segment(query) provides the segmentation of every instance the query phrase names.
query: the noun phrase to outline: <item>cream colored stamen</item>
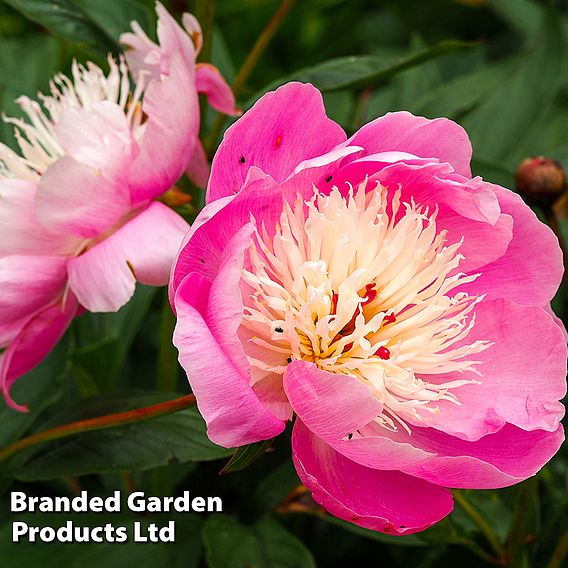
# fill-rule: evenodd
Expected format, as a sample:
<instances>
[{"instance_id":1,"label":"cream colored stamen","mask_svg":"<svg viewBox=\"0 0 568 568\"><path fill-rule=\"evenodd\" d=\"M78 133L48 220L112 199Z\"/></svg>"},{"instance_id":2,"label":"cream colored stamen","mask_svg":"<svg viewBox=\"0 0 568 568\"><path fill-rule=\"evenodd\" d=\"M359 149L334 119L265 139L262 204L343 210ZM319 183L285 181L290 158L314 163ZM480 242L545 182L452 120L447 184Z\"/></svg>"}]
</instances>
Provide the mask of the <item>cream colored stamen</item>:
<instances>
[{"instance_id":1,"label":"cream colored stamen","mask_svg":"<svg viewBox=\"0 0 568 568\"><path fill-rule=\"evenodd\" d=\"M299 197L293 206L286 204L273 237L262 227L257 227L242 276L244 315L239 333L252 369L252 384L272 374L282 375L291 360L305 360L328 372L353 376L369 387L382 405L382 411L376 418L377 423L393 431L401 426L410 433L410 424L420 423L425 412L439 412L436 401L445 400L460 404L454 390L475 380L436 381L434 376L474 369L476 361L470 357L490 346L486 341L463 342L475 323L474 307L482 298L453 290L476 279L458 272L461 242L446 246L446 232L437 230L437 213L415 203L400 203L400 189L389 200L386 189L379 185L368 193L365 181L345 198L336 187L326 196L314 189L314 197L306 203Z\"/></svg>"}]
</instances>

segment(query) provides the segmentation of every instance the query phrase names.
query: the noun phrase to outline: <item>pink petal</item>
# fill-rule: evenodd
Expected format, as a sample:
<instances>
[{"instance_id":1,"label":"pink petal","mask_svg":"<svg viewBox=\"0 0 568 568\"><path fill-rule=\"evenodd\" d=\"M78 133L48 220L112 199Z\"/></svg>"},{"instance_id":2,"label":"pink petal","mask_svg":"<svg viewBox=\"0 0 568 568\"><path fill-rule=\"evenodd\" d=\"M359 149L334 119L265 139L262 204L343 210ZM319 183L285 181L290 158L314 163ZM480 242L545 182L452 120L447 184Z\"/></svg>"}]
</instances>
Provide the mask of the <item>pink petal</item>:
<instances>
[{"instance_id":1,"label":"pink petal","mask_svg":"<svg viewBox=\"0 0 568 568\"><path fill-rule=\"evenodd\" d=\"M129 69L136 81L138 81L141 72L149 73L149 78L156 79L160 78L160 69L161 57L159 48L147 35L138 22L134 21L131 24L132 32L128 32L121 34L119 40L121 44L125 46L125 55Z\"/></svg>"},{"instance_id":2,"label":"pink petal","mask_svg":"<svg viewBox=\"0 0 568 568\"><path fill-rule=\"evenodd\" d=\"M50 230L85 237L94 237L107 230L130 208L130 198L127 183L127 174L135 153L134 142L124 114L116 104L107 101L95 104L91 110L72 108L64 111L56 128L57 138L67 154L49 166L41 178L36 197L36 210L39 220Z\"/></svg>"},{"instance_id":3,"label":"pink petal","mask_svg":"<svg viewBox=\"0 0 568 568\"><path fill-rule=\"evenodd\" d=\"M383 407L367 387L353 377L346 375L336 375L320 370L312 363L297 360L289 364L284 375L283 386L292 408L307 427L322 440L331 443L341 440L369 423L381 413Z\"/></svg>"},{"instance_id":4,"label":"pink petal","mask_svg":"<svg viewBox=\"0 0 568 568\"><path fill-rule=\"evenodd\" d=\"M214 442L225 447L239 446L276 436L284 429L285 423L276 418L265 408L251 389L248 380L227 357L224 351L215 339L203 317L209 293L210 283L199 274L193 273L188 275L177 289L174 300L177 310L177 323L174 334L174 342L180 353L180 363L186 371L201 413L207 422L209 438Z\"/></svg>"},{"instance_id":5,"label":"pink petal","mask_svg":"<svg viewBox=\"0 0 568 568\"><path fill-rule=\"evenodd\" d=\"M240 119L226 131L222 142L213 161L212 172L208 188L208 202L238 192L242 187L251 166L256 166L279 182L287 178L300 162L326 153L345 140L345 135L341 127L326 116L321 95L312 85L293 82L285 85L275 91L266 94Z\"/></svg>"},{"instance_id":6,"label":"pink petal","mask_svg":"<svg viewBox=\"0 0 568 568\"><path fill-rule=\"evenodd\" d=\"M236 107L235 98L230 86L226 82L216 67L207 63L198 63L196 67L196 85L198 92L206 95L208 102L215 110L228 115L236 115L240 112Z\"/></svg>"},{"instance_id":7,"label":"pink petal","mask_svg":"<svg viewBox=\"0 0 568 568\"><path fill-rule=\"evenodd\" d=\"M182 23L184 28L193 41L197 55L201 51L202 45L203 40L201 27L198 21L192 14L188 13L184 13L182 16Z\"/></svg>"},{"instance_id":8,"label":"pink petal","mask_svg":"<svg viewBox=\"0 0 568 568\"><path fill-rule=\"evenodd\" d=\"M73 252L79 246L79 240L73 237L55 232L49 230L40 223L34 213L36 189L36 184L32 182L18 179L2 179L0 183L0 255L19 254L63 254Z\"/></svg>"},{"instance_id":9,"label":"pink petal","mask_svg":"<svg viewBox=\"0 0 568 568\"><path fill-rule=\"evenodd\" d=\"M156 12L158 16L157 34L159 42L162 61L161 73L171 74L171 62L175 54L180 55L188 70L193 71L197 54L192 38L186 32L169 13L166 9L160 2L156 2Z\"/></svg>"},{"instance_id":10,"label":"pink petal","mask_svg":"<svg viewBox=\"0 0 568 568\"><path fill-rule=\"evenodd\" d=\"M476 368L482 376L470 372L449 374L442 376L423 376L426 381L446 381L466 379L481 381L481 384L466 385L455 389L454 393L461 404L457 405L446 401L438 401L439 413L422 412L423 423L464 439L475 440L489 433L495 432L508 422L526 430L542 429L551 432L555 431L564 413L564 406L559 402L566 394L566 365L567 349L562 330L544 309L533 306L521 306L505 299L484 300L476 308L476 323L464 343L482 339L495 343L483 352L473 355L472 359L482 362Z\"/></svg>"},{"instance_id":11,"label":"pink petal","mask_svg":"<svg viewBox=\"0 0 568 568\"><path fill-rule=\"evenodd\" d=\"M170 298L186 275L192 272L198 272L210 281L215 279L220 269L225 249L235 233L250 221L252 215L261 227L264 222L269 230L274 226L282 211L282 198L279 188L269 176L261 174L238 194L208 204L197 218L182 245L173 269L170 284Z\"/></svg>"},{"instance_id":12,"label":"pink petal","mask_svg":"<svg viewBox=\"0 0 568 568\"><path fill-rule=\"evenodd\" d=\"M177 181L188 165L197 141L199 129L199 104L193 76L185 67L179 55L175 55L171 58L169 75L162 75L161 80L151 82L144 95L143 110L148 119L140 145L140 153L134 163L130 172L129 182L131 187L133 203L139 203L159 196L166 191Z\"/></svg>"},{"instance_id":13,"label":"pink petal","mask_svg":"<svg viewBox=\"0 0 568 568\"><path fill-rule=\"evenodd\" d=\"M284 388L290 404L300 419L313 433L346 457L372 468L385 469L396 469L426 461L431 455L411 445L411 441L400 435L391 439L387 434L364 438L356 436L349 440L348 435L352 435L367 425L380 414L382 407L372 394L370 390L355 378L348 375L335 375L319 370L311 363L297 361L290 364L284 376Z\"/></svg>"},{"instance_id":14,"label":"pink petal","mask_svg":"<svg viewBox=\"0 0 568 568\"><path fill-rule=\"evenodd\" d=\"M0 257L0 280L1 284L0 305L0 323L8 324L12 321L28 317L43 307L62 295L67 281L66 258L55 256L31 256L16 255Z\"/></svg>"},{"instance_id":15,"label":"pink petal","mask_svg":"<svg viewBox=\"0 0 568 568\"><path fill-rule=\"evenodd\" d=\"M406 473L418 476L431 482L454 488L489 489L504 487L518 483L534 475L556 454L564 439L562 424L553 432L538 430L527 432L507 423L499 432L488 435L477 441L469 442L436 430L424 428L414 428L411 437L412 443L426 451L437 454L434 458L418 465L405 468Z\"/></svg>"},{"instance_id":16,"label":"pink petal","mask_svg":"<svg viewBox=\"0 0 568 568\"><path fill-rule=\"evenodd\" d=\"M445 118L431 120L404 112L394 112L385 115L365 125L350 138L348 144L362 146L370 154L397 151L404 152L425 158L437 158L441 162L449 162L458 174L467 177L471 177L470 164L472 153L472 147L466 132L463 128L454 122Z\"/></svg>"},{"instance_id":17,"label":"pink petal","mask_svg":"<svg viewBox=\"0 0 568 568\"><path fill-rule=\"evenodd\" d=\"M210 169L209 162L202 144L200 140L196 140L196 144L190 157L188 165L186 170L186 174L195 185L201 188L206 188L210 173Z\"/></svg>"},{"instance_id":18,"label":"pink petal","mask_svg":"<svg viewBox=\"0 0 568 568\"><path fill-rule=\"evenodd\" d=\"M48 167L41 180L36 202L38 219L50 230L86 238L96 237L112 227L130 208L129 195L124 193L125 179L108 179L97 174L95 170L69 157L64 156Z\"/></svg>"},{"instance_id":19,"label":"pink petal","mask_svg":"<svg viewBox=\"0 0 568 568\"><path fill-rule=\"evenodd\" d=\"M301 481L312 493L315 500L333 515L361 526L389 534L409 534L426 529L450 513L453 507L453 500L450 492L443 488L397 471L384 471L364 467L346 458L311 433L301 421L297 420L293 430L292 441L293 460Z\"/></svg>"},{"instance_id":20,"label":"pink petal","mask_svg":"<svg viewBox=\"0 0 568 568\"><path fill-rule=\"evenodd\" d=\"M12 408L19 411L27 411L27 407L18 404L11 399L9 391L16 380L39 364L48 354L63 335L78 310L78 303L72 294L68 294L64 301L60 299L43 307L30 317L20 330L17 336L0 357L0 386L7 404Z\"/></svg>"},{"instance_id":21,"label":"pink petal","mask_svg":"<svg viewBox=\"0 0 568 568\"><path fill-rule=\"evenodd\" d=\"M164 286L167 282L173 259L189 226L180 216L161 203L153 202L115 232L79 256L70 260L68 266L70 286L83 306L88 310L94 312L103 312L116 311L129 301L134 292L136 281L155 286Z\"/></svg>"},{"instance_id":22,"label":"pink petal","mask_svg":"<svg viewBox=\"0 0 568 568\"><path fill-rule=\"evenodd\" d=\"M393 193L401 188L401 202L409 203L413 200L432 212L437 211L436 222L438 231L447 230L447 246L463 240L459 250L464 257L460 264L460 271L467 272L475 271L501 257L506 251L512 238L512 229L513 221L510 215L501 214L499 203L491 185L483 183L480 179L468 180L453 173L447 164L414 165L404 162L399 162L385 167L369 179L369 183L378 181ZM352 170L357 161L344 168Z\"/></svg>"},{"instance_id":23,"label":"pink petal","mask_svg":"<svg viewBox=\"0 0 568 568\"><path fill-rule=\"evenodd\" d=\"M254 392L266 409L277 418L284 421L291 421L293 418L293 410L289 403L285 392L283 388L282 380L282 376L274 373L270 373L264 378L256 382L252 387Z\"/></svg>"},{"instance_id":24,"label":"pink petal","mask_svg":"<svg viewBox=\"0 0 568 568\"><path fill-rule=\"evenodd\" d=\"M108 101L103 101L94 104L88 109L71 107L65 110L59 118L55 127L55 135L66 155L87 166L94 169L100 169L102 174L116 174L128 168L130 162L136 154L136 145L128 121L124 112L118 104Z\"/></svg>"},{"instance_id":25,"label":"pink petal","mask_svg":"<svg viewBox=\"0 0 568 568\"><path fill-rule=\"evenodd\" d=\"M520 197L509 190L496 186L492 186L498 198L502 212L513 217L513 237L505 254L501 257L483 268L481 276L465 288L470 293L488 294L491 298L507 298L521 304L547 306L555 294L561 282L563 271L562 253L556 237L549 227L540 222L532 210L526 206Z\"/></svg>"}]
</instances>

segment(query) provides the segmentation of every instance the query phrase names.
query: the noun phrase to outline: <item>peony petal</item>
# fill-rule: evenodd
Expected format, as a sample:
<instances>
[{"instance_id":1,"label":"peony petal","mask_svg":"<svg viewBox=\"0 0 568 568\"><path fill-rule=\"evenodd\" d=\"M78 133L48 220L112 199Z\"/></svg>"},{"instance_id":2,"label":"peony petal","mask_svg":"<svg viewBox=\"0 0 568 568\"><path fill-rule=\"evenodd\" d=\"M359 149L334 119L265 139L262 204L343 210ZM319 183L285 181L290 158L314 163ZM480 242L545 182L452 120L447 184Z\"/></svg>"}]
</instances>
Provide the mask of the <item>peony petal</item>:
<instances>
[{"instance_id":1,"label":"peony petal","mask_svg":"<svg viewBox=\"0 0 568 568\"><path fill-rule=\"evenodd\" d=\"M209 104L216 110L227 115L237 115L241 112L236 108L235 98L230 86L226 82L217 68L208 63L198 63L196 66L196 87L198 91L206 96Z\"/></svg>"},{"instance_id":2,"label":"peony petal","mask_svg":"<svg viewBox=\"0 0 568 568\"><path fill-rule=\"evenodd\" d=\"M2 291L0 298L0 323L5 325L22 318L27 318L32 314L62 295L67 281L66 258L57 256L45 256L16 255L0 257L0 279Z\"/></svg>"},{"instance_id":3,"label":"peony petal","mask_svg":"<svg viewBox=\"0 0 568 568\"><path fill-rule=\"evenodd\" d=\"M365 426L381 413L383 407L367 387L350 375L336 375L320 370L312 363L297 360L289 364L284 375L283 386L291 406L303 423L317 436L328 443L334 443Z\"/></svg>"},{"instance_id":4,"label":"peony petal","mask_svg":"<svg viewBox=\"0 0 568 568\"><path fill-rule=\"evenodd\" d=\"M436 457L423 463L405 468L406 473L418 476L431 482L454 488L487 489L506 487L520 482L534 475L556 454L564 439L564 434L562 424L553 432L538 430L527 432L507 423L499 432L485 436L479 440L470 442L433 429L415 428L411 437L412 443L426 451L436 454Z\"/></svg>"},{"instance_id":5,"label":"peony petal","mask_svg":"<svg viewBox=\"0 0 568 568\"><path fill-rule=\"evenodd\" d=\"M214 442L225 447L239 446L276 436L284 429L285 423L273 416L262 404L249 385L247 376L243 375L231 362L213 336L202 316L208 298L210 283L200 275L193 273L187 276L177 289L174 300L178 315L177 323L174 334L174 342L180 353L180 363L187 373L201 413L207 422L209 438Z\"/></svg>"},{"instance_id":6,"label":"peony petal","mask_svg":"<svg viewBox=\"0 0 568 568\"><path fill-rule=\"evenodd\" d=\"M55 127L55 135L66 155L87 166L92 169L101 170L100 174L108 176L115 175L127 169L137 151L135 142L125 113L118 104L108 101L103 101L93 104L89 109L72 107L63 111Z\"/></svg>"},{"instance_id":7,"label":"peony petal","mask_svg":"<svg viewBox=\"0 0 568 568\"><path fill-rule=\"evenodd\" d=\"M182 16L182 21L183 27L191 38L194 44L197 55L201 51L203 40L203 36L202 32L201 27L197 19L192 14L188 13L184 13Z\"/></svg>"},{"instance_id":8,"label":"peony petal","mask_svg":"<svg viewBox=\"0 0 568 568\"><path fill-rule=\"evenodd\" d=\"M210 169L209 162L202 144L200 140L197 140L186 169L186 174L195 185L201 188L206 188L210 173Z\"/></svg>"},{"instance_id":9,"label":"peony petal","mask_svg":"<svg viewBox=\"0 0 568 568\"><path fill-rule=\"evenodd\" d=\"M463 128L456 123L445 118L430 120L423 117L415 116L407 112L393 112L385 115L365 125L350 138L348 144L362 146L369 154L398 151L416 155L423 158L437 158L441 162L449 162L458 174L467 177L471 177L470 163L472 154L472 148L467 134Z\"/></svg>"},{"instance_id":10,"label":"peony petal","mask_svg":"<svg viewBox=\"0 0 568 568\"><path fill-rule=\"evenodd\" d=\"M160 79L160 69L161 57L159 48L147 35L138 22L134 21L131 24L132 32L128 32L121 34L119 40L121 44L125 46L125 55L129 69L138 82L141 73L147 74L149 78L156 79Z\"/></svg>"},{"instance_id":11,"label":"peony petal","mask_svg":"<svg viewBox=\"0 0 568 568\"><path fill-rule=\"evenodd\" d=\"M72 294L68 294L64 301L60 299L43 307L30 317L23 326L14 340L0 357L0 386L7 404L15 410L26 411L26 407L18 404L11 399L9 391L16 380L39 364L48 354L63 335L78 310L78 303Z\"/></svg>"},{"instance_id":12,"label":"peony petal","mask_svg":"<svg viewBox=\"0 0 568 568\"><path fill-rule=\"evenodd\" d=\"M133 296L136 280L144 284L162 286L167 283L173 259L189 226L180 216L161 203L153 202L115 232L79 256L70 260L68 264L70 286L83 306L88 310L94 312L118 311Z\"/></svg>"},{"instance_id":13,"label":"peony petal","mask_svg":"<svg viewBox=\"0 0 568 568\"><path fill-rule=\"evenodd\" d=\"M49 230L40 223L34 213L36 190L36 186L34 182L16 179L2 179L0 183L0 226L2 230L2 237L0 241L0 255L21 254L66 254L78 249L79 239Z\"/></svg>"},{"instance_id":14,"label":"peony petal","mask_svg":"<svg viewBox=\"0 0 568 568\"><path fill-rule=\"evenodd\" d=\"M426 529L450 513L453 507L453 500L450 492L443 488L397 471L384 471L364 467L344 457L310 432L301 421L297 420L293 430L292 441L293 460L301 481L312 493L315 500L333 515L361 526L389 534L409 534Z\"/></svg>"},{"instance_id":15,"label":"peony petal","mask_svg":"<svg viewBox=\"0 0 568 568\"><path fill-rule=\"evenodd\" d=\"M412 445L406 434L389 437L386 431L381 435L364 438L355 433L362 429L381 413L382 407L369 390L355 378L348 375L335 375L319 370L311 363L297 361L289 365L284 377L284 388L289 401L301 421L317 436L343 455L368 467L380 469L396 469L421 463L432 457L432 455Z\"/></svg>"},{"instance_id":16,"label":"peony petal","mask_svg":"<svg viewBox=\"0 0 568 568\"><path fill-rule=\"evenodd\" d=\"M474 272L504 255L512 238L513 221L510 215L501 214L498 201L491 185L483 183L479 179L467 180L456 175L449 169L447 164L432 164L417 166L400 162L384 168L370 178L370 182L377 180L392 192L401 189L401 201L409 203L413 200L424 207L430 212L436 212L436 224L438 231L447 230L447 246L462 241L459 251L464 257L460 263L460 272Z\"/></svg>"},{"instance_id":17,"label":"peony petal","mask_svg":"<svg viewBox=\"0 0 568 568\"><path fill-rule=\"evenodd\" d=\"M260 227L264 223L269 230L274 226L282 211L282 197L279 188L272 179L258 171L258 177L249 183L239 194L213 202L207 205L197 218L183 243L173 269L170 284L170 298L186 275L192 272L198 272L210 281L214 280L220 269L225 247L236 232L254 217Z\"/></svg>"},{"instance_id":18,"label":"peony petal","mask_svg":"<svg viewBox=\"0 0 568 568\"><path fill-rule=\"evenodd\" d=\"M213 161L212 172L208 188L207 202L238 192L242 187L251 166L256 166L274 178L277 182L281 182L291 174L299 163L326 153L345 140L345 135L341 127L326 116L321 94L312 85L292 82L262 96L247 113L226 131L222 142Z\"/></svg>"},{"instance_id":19,"label":"peony petal","mask_svg":"<svg viewBox=\"0 0 568 568\"><path fill-rule=\"evenodd\" d=\"M148 118L140 145L140 152L131 169L129 180L134 204L158 197L172 186L180 177L188 165L198 139L199 125L199 104L193 76L185 67L179 55L174 55L170 63L169 75L162 75L161 80L155 80L150 83L144 95L143 110Z\"/></svg>"},{"instance_id":20,"label":"peony petal","mask_svg":"<svg viewBox=\"0 0 568 568\"><path fill-rule=\"evenodd\" d=\"M193 73L197 54L195 46L192 39L160 2L156 2L156 12L158 16L157 33L161 55L161 69L162 73L171 74L171 63L175 56L180 56L187 69Z\"/></svg>"},{"instance_id":21,"label":"peony petal","mask_svg":"<svg viewBox=\"0 0 568 568\"><path fill-rule=\"evenodd\" d=\"M127 184L127 173L135 154L135 145L125 115L117 105L107 101L93 105L91 110L71 108L64 111L56 127L56 134L59 142L67 154L49 166L40 180L36 196L36 211L39 220L50 230L85 237L94 237L112 227L130 208L130 198Z\"/></svg>"},{"instance_id":22,"label":"peony petal","mask_svg":"<svg viewBox=\"0 0 568 568\"><path fill-rule=\"evenodd\" d=\"M481 276L474 282L463 288L470 293L486 294L491 298L507 298L521 304L547 306L559 287L563 272L563 256L556 237L550 228L539 221L535 214L522 200L519 196L508 190L497 186L492 186L499 200L501 211L513 217L513 237L507 250L501 257L483 268Z\"/></svg>"},{"instance_id":23,"label":"peony petal","mask_svg":"<svg viewBox=\"0 0 568 568\"><path fill-rule=\"evenodd\" d=\"M470 372L448 374L443 377L423 375L424 380L435 382L468 379L482 382L459 387L453 391L459 401L459 405L446 401L436 402L441 411L436 413L422 412L422 423L467 440L476 440L485 435L499 430L507 422L526 430L542 429L551 432L556 430L564 412L564 406L559 402L566 394L566 363L567 349L562 330L544 309L533 306L521 306L505 299L483 300L476 308L476 319L474 327L464 342L468 344L476 340L490 340L494 345L471 358L481 362L476 368L480 375Z\"/></svg>"},{"instance_id":24,"label":"peony petal","mask_svg":"<svg viewBox=\"0 0 568 568\"><path fill-rule=\"evenodd\" d=\"M38 218L50 230L86 238L96 237L111 228L130 208L130 197L123 192L125 186L125 179L108 179L99 175L97 171L65 155L50 166L42 176L36 200Z\"/></svg>"}]
</instances>

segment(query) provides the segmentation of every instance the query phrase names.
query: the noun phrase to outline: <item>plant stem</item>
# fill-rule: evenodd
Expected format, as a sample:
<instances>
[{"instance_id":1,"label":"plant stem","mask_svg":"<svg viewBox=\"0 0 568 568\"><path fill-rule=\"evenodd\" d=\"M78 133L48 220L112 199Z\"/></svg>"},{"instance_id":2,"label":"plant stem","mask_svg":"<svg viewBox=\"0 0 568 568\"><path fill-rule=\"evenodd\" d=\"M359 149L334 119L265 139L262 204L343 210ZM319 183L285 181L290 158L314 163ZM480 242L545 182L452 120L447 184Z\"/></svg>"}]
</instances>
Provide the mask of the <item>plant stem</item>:
<instances>
[{"instance_id":1,"label":"plant stem","mask_svg":"<svg viewBox=\"0 0 568 568\"><path fill-rule=\"evenodd\" d=\"M568 550L568 528L562 536L556 547L548 564L546 568L560 568L563 564L563 559L567 556Z\"/></svg>"},{"instance_id":2,"label":"plant stem","mask_svg":"<svg viewBox=\"0 0 568 568\"><path fill-rule=\"evenodd\" d=\"M202 29L203 39L203 43L201 51L198 57L198 61L209 62L211 55L215 13L215 0L196 0L195 4L194 15L200 23Z\"/></svg>"},{"instance_id":3,"label":"plant stem","mask_svg":"<svg viewBox=\"0 0 568 568\"><path fill-rule=\"evenodd\" d=\"M288 13L294 5L296 0L283 0L279 7L261 33L239 70L231 86L236 98L253 71L258 61L264 52L268 44L273 37ZM221 132L226 120L226 116L220 113L217 116L212 128L206 146L210 155Z\"/></svg>"},{"instance_id":4,"label":"plant stem","mask_svg":"<svg viewBox=\"0 0 568 568\"><path fill-rule=\"evenodd\" d=\"M106 429L128 424L140 422L186 409L195 405L196 401L194 395L187 395L163 403L132 410L79 421L56 427L24 438L0 450L0 462L1 462L22 451L45 443L85 432Z\"/></svg>"},{"instance_id":5,"label":"plant stem","mask_svg":"<svg viewBox=\"0 0 568 568\"><path fill-rule=\"evenodd\" d=\"M456 502L475 525L476 524L485 537L495 553L498 559L505 563L506 557L506 553L496 534L494 532L491 527L483 517L466 498L462 492L458 491L453 491L453 495Z\"/></svg>"},{"instance_id":6,"label":"plant stem","mask_svg":"<svg viewBox=\"0 0 568 568\"><path fill-rule=\"evenodd\" d=\"M166 289L163 302L160 326L160 341L157 368L157 376L156 385L158 390L169 392L176 392L178 383L178 372L177 351L172 342L172 336L176 320L169 303L168 295Z\"/></svg>"}]
</instances>

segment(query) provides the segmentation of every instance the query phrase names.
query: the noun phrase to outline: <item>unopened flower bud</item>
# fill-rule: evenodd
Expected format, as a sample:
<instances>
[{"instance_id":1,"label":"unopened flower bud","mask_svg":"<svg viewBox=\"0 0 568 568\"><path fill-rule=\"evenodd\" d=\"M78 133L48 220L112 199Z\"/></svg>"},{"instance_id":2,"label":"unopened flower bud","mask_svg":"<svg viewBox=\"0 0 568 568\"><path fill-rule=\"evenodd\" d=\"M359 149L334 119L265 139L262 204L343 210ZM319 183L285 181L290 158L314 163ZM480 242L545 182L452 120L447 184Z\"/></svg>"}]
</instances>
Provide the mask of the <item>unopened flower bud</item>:
<instances>
[{"instance_id":1,"label":"unopened flower bud","mask_svg":"<svg viewBox=\"0 0 568 568\"><path fill-rule=\"evenodd\" d=\"M517 169L515 178L517 187L520 193L526 198L529 203L549 207L553 205L566 190L566 175L562 166L558 161L542 156L527 158L521 162Z\"/></svg>"}]
</instances>

